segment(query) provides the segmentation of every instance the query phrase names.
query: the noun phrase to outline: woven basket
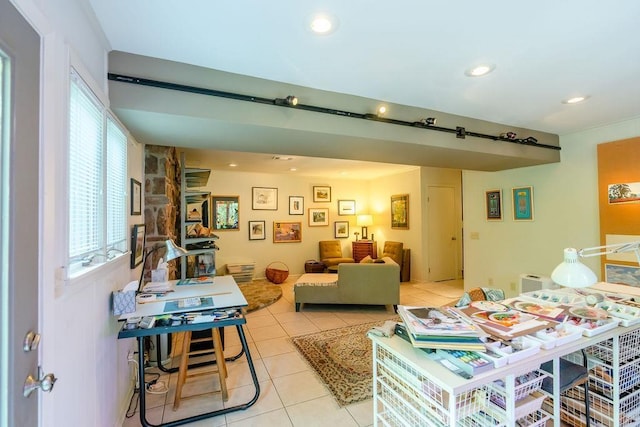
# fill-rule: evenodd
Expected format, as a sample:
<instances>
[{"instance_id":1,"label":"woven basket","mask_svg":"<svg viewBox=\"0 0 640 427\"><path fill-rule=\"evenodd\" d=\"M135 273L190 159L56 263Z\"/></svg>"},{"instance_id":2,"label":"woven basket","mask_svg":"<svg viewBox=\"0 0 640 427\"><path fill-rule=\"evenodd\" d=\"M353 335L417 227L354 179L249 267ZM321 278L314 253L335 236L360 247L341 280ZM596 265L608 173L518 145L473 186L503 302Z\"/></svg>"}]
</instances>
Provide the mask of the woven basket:
<instances>
[{"instance_id":1,"label":"woven basket","mask_svg":"<svg viewBox=\"0 0 640 427\"><path fill-rule=\"evenodd\" d=\"M275 284L280 284L284 282L287 278L289 274L289 270L287 265L281 262L273 262L267 266L266 271L266 276L269 281ZM285 269L271 267L275 264L283 265Z\"/></svg>"}]
</instances>

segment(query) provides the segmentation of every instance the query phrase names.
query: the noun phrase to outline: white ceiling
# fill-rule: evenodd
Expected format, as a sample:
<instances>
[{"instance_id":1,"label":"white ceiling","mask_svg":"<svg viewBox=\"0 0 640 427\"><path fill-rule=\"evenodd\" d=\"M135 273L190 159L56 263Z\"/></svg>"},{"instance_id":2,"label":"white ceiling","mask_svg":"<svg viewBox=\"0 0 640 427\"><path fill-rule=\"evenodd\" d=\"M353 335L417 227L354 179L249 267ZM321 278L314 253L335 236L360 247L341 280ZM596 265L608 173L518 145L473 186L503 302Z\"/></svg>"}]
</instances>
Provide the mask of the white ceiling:
<instances>
[{"instance_id":1,"label":"white ceiling","mask_svg":"<svg viewBox=\"0 0 640 427\"><path fill-rule=\"evenodd\" d=\"M160 0L87 0L92 6L112 49L319 89L366 97L386 102L428 109L561 135L640 116L640 1L620 0L614 3L592 0L541 0L534 2L506 0L477 1L465 0L434 1L428 0L404 0L389 2L367 0L275 1L252 0L221 2L194 0L187 2ZM336 31L326 36L315 35L308 28L309 18L318 11L336 16L339 25ZM474 78L465 76L465 69L481 63L493 64L497 68L487 76ZM565 105L561 100L577 95L588 95L588 101L578 105Z\"/></svg>"}]
</instances>

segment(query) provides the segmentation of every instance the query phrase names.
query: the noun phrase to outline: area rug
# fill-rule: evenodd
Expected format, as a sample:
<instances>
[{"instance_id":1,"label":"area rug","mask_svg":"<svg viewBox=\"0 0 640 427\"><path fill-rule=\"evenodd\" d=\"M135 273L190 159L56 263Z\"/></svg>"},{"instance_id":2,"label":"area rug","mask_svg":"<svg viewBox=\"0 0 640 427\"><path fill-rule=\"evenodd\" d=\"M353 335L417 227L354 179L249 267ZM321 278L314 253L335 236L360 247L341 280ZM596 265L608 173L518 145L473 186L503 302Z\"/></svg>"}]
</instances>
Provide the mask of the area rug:
<instances>
[{"instance_id":1,"label":"area rug","mask_svg":"<svg viewBox=\"0 0 640 427\"><path fill-rule=\"evenodd\" d=\"M265 280L255 280L248 283L239 283L238 286L243 294L248 303L245 311L249 312L266 307L276 302L280 298L282 297L282 289L280 286L272 284Z\"/></svg>"},{"instance_id":2,"label":"area rug","mask_svg":"<svg viewBox=\"0 0 640 427\"><path fill-rule=\"evenodd\" d=\"M365 334L374 326L382 325L384 321L373 322L294 337L291 340L298 350L314 369L327 386L340 406L344 406L371 398L373 385L372 372L372 344Z\"/></svg>"}]
</instances>

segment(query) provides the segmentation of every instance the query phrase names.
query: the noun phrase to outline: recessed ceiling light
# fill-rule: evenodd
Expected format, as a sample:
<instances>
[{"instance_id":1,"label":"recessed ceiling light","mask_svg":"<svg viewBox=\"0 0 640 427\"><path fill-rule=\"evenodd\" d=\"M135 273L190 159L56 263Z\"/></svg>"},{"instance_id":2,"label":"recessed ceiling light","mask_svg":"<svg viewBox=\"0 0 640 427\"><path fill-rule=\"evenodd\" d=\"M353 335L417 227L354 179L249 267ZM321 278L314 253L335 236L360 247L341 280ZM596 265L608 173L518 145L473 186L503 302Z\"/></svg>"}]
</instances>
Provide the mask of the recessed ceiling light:
<instances>
[{"instance_id":1,"label":"recessed ceiling light","mask_svg":"<svg viewBox=\"0 0 640 427\"><path fill-rule=\"evenodd\" d=\"M470 77L480 77L488 74L494 70L496 68L495 65L489 64L483 64L481 65L475 66L466 70L465 74Z\"/></svg>"},{"instance_id":2,"label":"recessed ceiling light","mask_svg":"<svg viewBox=\"0 0 640 427\"><path fill-rule=\"evenodd\" d=\"M310 27L313 32L320 35L327 35L333 33L337 28L337 20L334 16L324 13L312 15L310 22Z\"/></svg>"},{"instance_id":3,"label":"recessed ceiling light","mask_svg":"<svg viewBox=\"0 0 640 427\"><path fill-rule=\"evenodd\" d=\"M378 107L377 111L379 115L382 115L386 113L387 111L387 109L385 105L382 105Z\"/></svg>"},{"instance_id":4,"label":"recessed ceiling light","mask_svg":"<svg viewBox=\"0 0 640 427\"><path fill-rule=\"evenodd\" d=\"M573 97L563 100L562 101L563 104L576 104L584 102L588 100L589 98L589 96L577 96Z\"/></svg>"},{"instance_id":5,"label":"recessed ceiling light","mask_svg":"<svg viewBox=\"0 0 640 427\"><path fill-rule=\"evenodd\" d=\"M229 163L228 166L231 167L237 167L237 164L235 163Z\"/></svg>"},{"instance_id":6,"label":"recessed ceiling light","mask_svg":"<svg viewBox=\"0 0 640 427\"><path fill-rule=\"evenodd\" d=\"M297 170L297 168L293 167L288 170L292 172L298 171Z\"/></svg>"}]
</instances>

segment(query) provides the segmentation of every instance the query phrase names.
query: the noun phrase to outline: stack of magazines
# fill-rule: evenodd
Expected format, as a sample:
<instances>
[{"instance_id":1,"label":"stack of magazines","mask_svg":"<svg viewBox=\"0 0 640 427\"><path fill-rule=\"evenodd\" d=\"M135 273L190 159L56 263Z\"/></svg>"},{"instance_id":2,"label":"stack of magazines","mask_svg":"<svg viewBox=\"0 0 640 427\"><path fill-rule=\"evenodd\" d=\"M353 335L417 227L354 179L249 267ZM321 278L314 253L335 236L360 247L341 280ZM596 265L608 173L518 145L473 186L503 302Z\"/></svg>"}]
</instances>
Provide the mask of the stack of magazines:
<instances>
[{"instance_id":1,"label":"stack of magazines","mask_svg":"<svg viewBox=\"0 0 640 427\"><path fill-rule=\"evenodd\" d=\"M440 349L478 351L485 351L484 340L488 335L465 314L455 307L415 307L398 305L398 312L407 330L410 339L414 347Z\"/></svg>"}]
</instances>

